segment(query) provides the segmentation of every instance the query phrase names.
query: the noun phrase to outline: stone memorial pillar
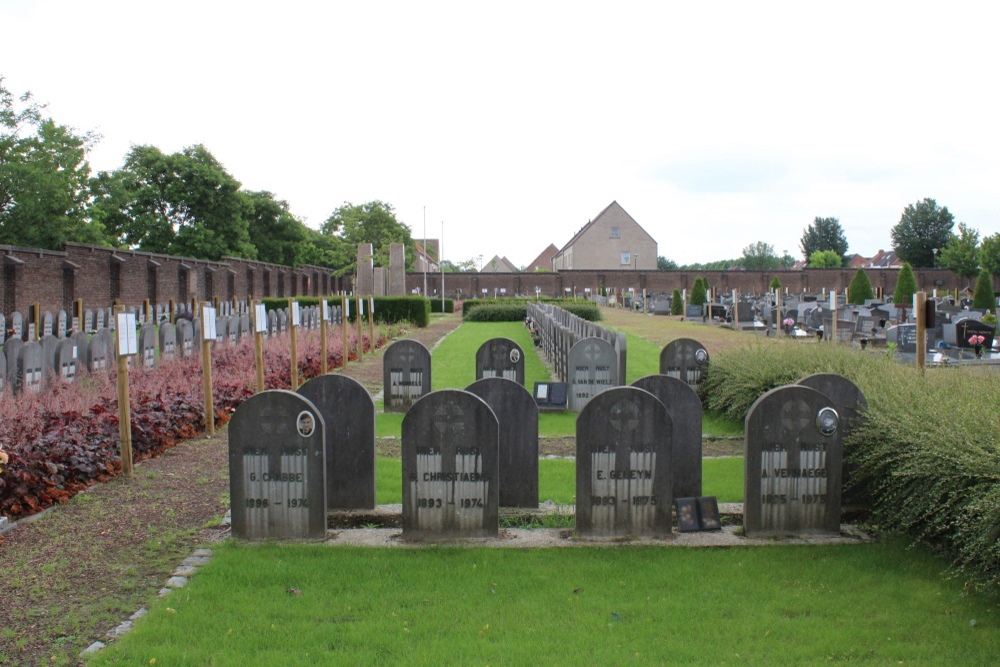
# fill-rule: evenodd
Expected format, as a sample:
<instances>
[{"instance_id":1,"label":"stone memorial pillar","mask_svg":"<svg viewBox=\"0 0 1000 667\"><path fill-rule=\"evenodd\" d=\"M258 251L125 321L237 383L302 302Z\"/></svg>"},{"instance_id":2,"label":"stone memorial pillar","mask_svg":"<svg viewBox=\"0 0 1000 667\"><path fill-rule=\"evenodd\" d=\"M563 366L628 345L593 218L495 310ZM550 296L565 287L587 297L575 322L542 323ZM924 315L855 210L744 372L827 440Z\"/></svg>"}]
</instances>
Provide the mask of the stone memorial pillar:
<instances>
[{"instance_id":1,"label":"stone memorial pillar","mask_svg":"<svg viewBox=\"0 0 1000 667\"><path fill-rule=\"evenodd\" d=\"M373 294L374 286L373 263L373 245L369 243L358 245L357 258L357 279L356 294L360 296L368 296Z\"/></svg>"},{"instance_id":2,"label":"stone memorial pillar","mask_svg":"<svg viewBox=\"0 0 1000 667\"><path fill-rule=\"evenodd\" d=\"M387 295L392 296L405 296L406 292L405 277L406 279L405 266L405 245L401 243L390 244L390 255L388 285Z\"/></svg>"}]
</instances>

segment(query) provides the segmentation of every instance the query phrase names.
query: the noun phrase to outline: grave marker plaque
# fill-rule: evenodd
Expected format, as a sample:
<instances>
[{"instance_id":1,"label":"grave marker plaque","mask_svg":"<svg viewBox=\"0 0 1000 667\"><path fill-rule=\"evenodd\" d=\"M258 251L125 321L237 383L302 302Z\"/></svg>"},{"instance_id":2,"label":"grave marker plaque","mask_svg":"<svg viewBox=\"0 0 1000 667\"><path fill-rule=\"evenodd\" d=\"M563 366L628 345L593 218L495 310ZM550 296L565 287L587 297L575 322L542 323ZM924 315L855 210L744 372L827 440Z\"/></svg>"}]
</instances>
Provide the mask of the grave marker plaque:
<instances>
[{"instance_id":1,"label":"grave marker plaque","mask_svg":"<svg viewBox=\"0 0 1000 667\"><path fill-rule=\"evenodd\" d=\"M757 399L746 416L744 529L748 537L806 534L840 534L842 441L841 420L832 401L820 392L805 386L791 385L773 389Z\"/></svg>"},{"instance_id":2,"label":"grave marker plaque","mask_svg":"<svg viewBox=\"0 0 1000 667\"><path fill-rule=\"evenodd\" d=\"M668 343L660 353L660 374L680 379L692 387L702 383L709 366L709 355L707 349L698 341L688 338L680 338Z\"/></svg>"},{"instance_id":3,"label":"grave marker plaque","mask_svg":"<svg viewBox=\"0 0 1000 667\"><path fill-rule=\"evenodd\" d=\"M190 320L183 319L179 319L175 327L178 344L178 348L179 353L182 358L188 358L194 353L195 345L195 336L193 324Z\"/></svg>"},{"instance_id":4,"label":"grave marker plaque","mask_svg":"<svg viewBox=\"0 0 1000 667\"><path fill-rule=\"evenodd\" d=\"M158 336L159 340L159 347L161 359L172 359L176 358L177 352L177 331L175 326L164 320L159 326Z\"/></svg>"},{"instance_id":5,"label":"grave marker plaque","mask_svg":"<svg viewBox=\"0 0 1000 667\"><path fill-rule=\"evenodd\" d=\"M498 494L498 467L499 425L496 417L485 401L468 392L450 389L432 392L417 401L405 415L402 424L403 510L403 533L405 537L426 538L496 537L499 531Z\"/></svg>"},{"instance_id":6,"label":"grave marker plaque","mask_svg":"<svg viewBox=\"0 0 1000 667\"><path fill-rule=\"evenodd\" d=\"M94 315L93 311L89 309L85 311L84 318L84 328L87 333L91 332L96 330L94 320Z\"/></svg>"},{"instance_id":7,"label":"grave marker plaque","mask_svg":"<svg viewBox=\"0 0 1000 667\"><path fill-rule=\"evenodd\" d=\"M704 310L704 306L700 305L687 305L685 312L685 319L692 320L699 319L703 317Z\"/></svg>"},{"instance_id":8,"label":"grave marker plaque","mask_svg":"<svg viewBox=\"0 0 1000 667\"><path fill-rule=\"evenodd\" d=\"M409 340L401 340L392 344L386 349L383 359L384 412L405 412L422 396L431 391L431 356L427 348L417 341Z\"/></svg>"},{"instance_id":9,"label":"grave marker plaque","mask_svg":"<svg viewBox=\"0 0 1000 667\"><path fill-rule=\"evenodd\" d=\"M657 398L647 391L633 387L620 387L607 390L593 398L579 415L576 434L576 530L581 536L668 535L672 529L672 423L666 408Z\"/></svg>"},{"instance_id":10,"label":"grave marker plaque","mask_svg":"<svg viewBox=\"0 0 1000 667\"><path fill-rule=\"evenodd\" d=\"M325 437L325 424L316 407L304 397L286 390L270 390L256 394L243 402L234 414L229 426L229 466L233 537L247 539L285 538L324 539L326 534Z\"/></svg>"},{"instance_id":11,"label":"grave marker plaque","mask_svg":"<svg viewBox=\"0 0 1000 667\"><path fill-rule=\"evenodd\" d=\"M7 380L7 384L14 390L18 390L18 372L17 374L19 354L24 345L24 341L17 337L11 337L4 342L4 356L6 360Z\"/></svg>"},{"instance_id":12,"label":"grave marker plaque","mask_svg":"<svg viewBox=\"0 0 1000 667\"><path fill-rule=\"evenodd\" d=\"M97 331L91 338L87 350L87 367L90 372L109 368L112 350L112 338L109 330L102 328Z\"/></svg>"},{"instance_id":13,"label":"grave marker plaque","mask_svg":"<svg viewBox=\"0 0 1000 667\"><path fill-rule=\"evenodd\" d=\"M537 508L539 496L538 487L538 407L533 397L521 384L509 379L497 377L487 377L479 380L468 386L465 390L482 398L494 412L499 424L499 506L504 507Z\"/></svg>"},{"instance_id":14,"label":"grave marker plaque","mask_svg":"<svg viewBox=\"0 0 1000 667\"><path fill-rule=\"evenodd\" d=\"M45 311L42 316L42 336L54 336L54 318L51 312Z\"/></svg>"},{"instance_id":15,"label":"grave marker plaque","mask_svg":"<svg viewBox=\"0 0 1000 667\"><path fill-rule=\"evenodd\" d=\"M57 358L56 373L63 379L69 382L73 382L77 374L79 356L76 341L72 338L60 340L57 350Z\"/></svg>"},{"instance_id":16,"label":"grave marker plaque","mask_svg":"<svg viewBox=\"0 0 1000 667\"><path fill-rule=\"evenodd\" d=\"M653 394L666 407L672 423L672 445L673 491L674 497L700 497L702 493L702 404L697 394L691 386L677 378L664 375L651 375L636 380L632 386L645 390Z\"/></svg>"},{"instance_id":17,"label":"grave marker plaque","mask_svg":"<svg viewBox=\"0 0 1000 667\"><path fill-rule=\"evenodd\" d=\"M42 347L43 363L44 370L54 373L58 371L58 353L59 340L54 336L49 334L42 337L39 342Z\"/></svg>"},{"instance_id":18,"label":"grave marker plaque","mask_svg":"<svg viewBox=\"0 0 1000 667\"><path fill-rule=\"evenodd\" d=\"M55 334L60 340L65 338L67 333L67 314L65 310L60 310L56 317L56 329Z\"/></svg>"},{"instance_id":19,"label":"grave marker plaque","mask_svg":"<svg viewBox=\"0 0 1000 667\"><path fill-rule=\"evenodd\" d=\"M982 344L985 350L989 350L993 343L993 339L995 334L995 328L991 325L969 318L959 320L955 325L956 335L956 346L966 348L973 348L975 345L968 340L974 335L983 336L984 340Z\"/></svg>"},{"instance_id":20,"label":"grave marker plaque","mask_svg":"<svg viewBox=\"0 0 1000 667\"><path fill-rule=\"evenodd\" d=\"M524 352L517 343L507 338L494 338L482 343L476 354L476 379L480 380L484 378L501 377L524 385Z\"/></svg>"},{"instance_id":21,"label":"grave marker plaque","mask_svg":"<svg viewBox=\"0 0 1000 667\"><path fill-rule=\"evenodd\" d=\"M376 500L375 402L364 386L352 378L337 374L328 374L313 378L298 388L298 392L314 404L326 423L326 480L328 509L374 509Z\"/></svg>"},{"instance_id":22,"label":"grave marker plaque","mask_svg":"<svg viewBox=\"0 0 1000 667\"><path fill-rule=\"evenodd\" d=\"M140 362L143 368L150 369L155 367L157 341L156 338L155 326L151 323L142 324L138 337L138 353L140 356Z\"/></svg>"},{"instance_id":23,"label":"grave marker plaque","mask_svg":"<svg viewBox=\"0 0 1000 667\"><path fill-rule=\"evenodd\" d=\"M568 354L569 386L569 410L578 412L582 410L592 398L601 392L617 385L618 377L618 359L613 346L601 338L591 337L582 339L572 346Z\"/></svg>"},{"instance_id":24,"label":"grave marker plaque","mask_svg":"<svg viewBox=\"0 0 1000 667\"><path fill-rule=\"evenodd\" d=\"M43 384L44 362L43 351L40 344L36 342L27 342L21 348L18 355L17 368L17 381L15 386L19 391L31 393L41 392Z\"/></svg>"},{"instance_id":25,"label":"grave marker plaque","mask_svg":"<svg viewBox=\"0 0 1000 667\"><path fill-rule=\"evenodd\" d=\"M12 338L15 338L23 340L23 316L18 312L14 312L11 316L11 320Z\"/></svg>"}]
</instances>

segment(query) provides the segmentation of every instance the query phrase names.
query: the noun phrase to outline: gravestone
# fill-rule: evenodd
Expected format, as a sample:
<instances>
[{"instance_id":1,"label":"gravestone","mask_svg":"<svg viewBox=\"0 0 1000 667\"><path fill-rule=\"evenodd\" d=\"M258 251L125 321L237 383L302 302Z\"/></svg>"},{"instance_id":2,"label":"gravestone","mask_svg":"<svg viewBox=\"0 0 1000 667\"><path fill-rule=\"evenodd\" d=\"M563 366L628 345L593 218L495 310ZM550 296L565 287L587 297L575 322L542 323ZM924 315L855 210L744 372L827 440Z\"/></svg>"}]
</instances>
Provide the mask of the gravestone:
<instances>
[{"instance_id":1,"label":"gravestone","mask_svg":"<svg viewBox=\"0 0 1000 667\"><path fill-rule=\"evenodd\" d=\"M76 341L72 338L67 338L60 341L57 350L57 363L55 371L61 378L68 382L74 382L78 371L79 356Z\"/></svg>"},{"instance_id":2,"label":"gravestone","mask_svg":"<svg viewBox=\"0 0 1000 667\"><path fill-rule=\"evenodd\" d=\"M539 499L538 480L538 408L532 395L519 383L502 377L489 377L478 380L465 389L484 400L494 412L499 424L499 506L504 507L537 508Z\"/></svg>"},{"instance_id":3,"label":"gravestone","mask_svg":"<svg viewBox=\"0 0 1000 667\"><path fill-rule=\"evenodd\" d=\"M286 538L324 539L326 534L325 425L322 416L313 404L301 395L285 390L268 390L250 397L238 407L229 424L229 463L232 533L234 537L248 539Z\"/></svg>"},{"instance_id":4,"label":"gravestone","mask_svg":"<svg viewBox=\"0 0 1000 667\"><path fill-rule=\"evenodd\" d=\"M6 363L7 379L7 385L17 391L17 379L18 359L25 342L18 337L13 336L4 342L4 355Z\"/></svg>"},{"instance_id":5,"label":"gravestone","mask_svg":"<svg viewBox=\"0 0 1000 667\"><path fill-rule=\"evenodd\" d=\"M228 339L228 333L227 329L228 323L228 318L224 316L219 315L215 317L216 331L216 336L215 343L221 344Z\"/></svg>"},{"instance_id":6,"label":"gravestone","mask_svg":"<svg viewBox=\"0 0 1000 667\"><path fill-rule=\"evenodd\" d=\"M93 372L100 370L109 368L112 357L112 338L109 330L105 328L101 328L92 336L88 345L86 363L88 371Z\"/></svg>"},{"instance_id":7,"label":"gravestone","mask_svg":"<svg viewBox=\"0 0 1000 667\"><path fill-rule=\"evenodd\" d=\"M195 342L194 328L191 320L184 319L178 319L175 327L176 331L177 347L178 354L182 358L189 358L194 352L195 346Z\"/></svg>"},{"instance_id":8,"label":"gravestone","mask_svg":"<svg viewBox=\"0 0 1000 667\"><path fill-rule=\"evenodd\" d=\"M376 500L375 433L375 403L364 386L352 378L337 374L327 374L308 380L297 391L314 404L326 423L326 487L328 509L374 509Z\"/></svg>"},{"instance_id":9,"label":"gravestone","mask_svg":"<svg viewBox=\"0 0 1000 667\"><path fill-rule=\"evenodd\" d=\"M94 314L92 310L86 309L84 316L84 328L86 332L90 333L96 330L94 319Z\"/></svg>"},{"instance_id":10,"label":"gravestone","mask_svg":"<svg viewBox=\"0 0 1000 667\"><path fill-rule=\"evenodd\" d=\"M448 389L433 392L418 400L405 415L402 422L403 534L407 538L496 537L499 531L498 497L498 467L499 423L487 403L470 392Z\"/></svg>"},{"instance_id":11,"label":"gravestone","mask_svg":"<svg viewBox=\"0 0 1000 667\"><path fill-rule=\"evenodd\" d=\"M47 336L54 336L54 318L52 312L45 311L42 316L42 337Z\"/></svg>"},{"instance_id":12,"label":"gravestone","mask_svg":"<svg viewBox=\"0 0 1000 667\"><path fill-rule=\"evenodd\" d=\"M239 316L239 337L243 337L252 336L253 330L251 320L248 314L243 314Z\"/></svg>"},{"instance_id":13,"label":"gravestone","mask_svg":"<svg viewBox=\"0 0 1000 667\"><path fill-rule=\"evenodd\" d=\"M155 367L157 342L155 327L152 323L147 323L142 325L138 334L138 345L140 362L142 367L147 369L151 369Z\"/></svg>"},{"instance_id":14,"label":"gravestone","mask_svg":"<svg viewBox=\"0 0 1000 667\"><path fill-rule=\"evenodd\" d=\"M226 317L226 338L231 344L235 344L238 340L240 333L240 319L238 315L233 314Z\"/></svg>"},{"instance_id":15,"label":"gravestone","mask_svg":"<svg viewBox=\"0 0 1000 667\"><path fill-rule=\"evenodd\" d=\"M400 340L390 345L386 350L383 357L383 377L384 412L405 412L422 396L431 391L431 355L425 346L415 340Z\"/></svg>"},{"instance_id":16,"label":"gravestone","mask_svg":"<svg viewBox=\"0 0 1000 667\"><path fill-rule=\"evenodd\" d=\"M651 312L656 315L669 315L671 308L671 298L664 294L660 294L653 297L650 313Z\"/></svg>"},{"instance_id":17,"label":"gravestone","mask_svg":"<svg viewBox=\"0 0 1000 667\"><path fill-rule=\"evenodd\" d=\"M887 342L896 343L898 351L902 353L916 353L917 341L917 328L916 324L902 324L895 326L891 326L887 329L886 334Z\"/></svg>"},{"instance_id":18,"label":"gravestone","mask_svg":"<svg viewBox=\"0 0 1000 667\"><path fill-rule=\"evenodd\" d=\"M44 371L44 360L42 346L36 342L28 342L19 350L16 373L16 382L15 386L18 391L30 393L38 393L42 390Z\"/></svg>"},{"instance_id":19,"label":"gravestone","mask_svg":"<svg viewBox=\"0 0 1000 667\"><path fill-rule=\"evenodd\" d=\"M661 351L659 363L659 370L660 374L679 379L693 387L701 383L706 376L710 360L708 350L699 342L689 338L681 338L669 342Z\"/></svg>"},{"instance_id":20,"label":"gravestone","mask_svg":"<svg viewBox=\"0 0 1000 667\"><path fill-rule=\"evenodd\" d=\"M14 312L11 316L11 324L10 324L12 331L11 337L20 339L23 341L24 336L23 321L23 316L18 312Z\"/></svg>"},{"instance_id":21,"label":"gravestone","mask_svg":"<svg viewBox=\"0 0 1000 667\"><path fill-rule=\"evenodd\" d=\"M672 423L666 408L652 393L633 387L620 387L607 390L590 400L578 417L576 432L576 531L580 536L670 535L672 523Z\"/></svg>"},{"instance_id":22,"label":"gravestone","mask_svg":"<svg viewBox=\"0 0 1000 667\"><path fill-rule=\"evenodd\" d=\"M705 306L701 305L692 305L690 304L686 306L685 313L685 319L692 320L702 319L705 311Z\"/></svg>"},{"instance_id":23,"label":"gravestone","mask_svg":"<svg viewBox=\"0 0 1000 667\"><path fill-rule=\"evenodd\" d=\"M177 352L177 336L176 327L165 320L160 324L158 333L160 357L164 360L176 358Z\"/></svg>"},{"instance_id":24,"label":"gravestone","mask_svg":"<svg viewBox=\"0 0 1000 667\"><path fill-rule=\"evenodd\" d=\"M279 331L278 318L276 310L269 310L267 313L267 325L269 338L277 335Z\"/></svg>"},{"instance_id":25,"label":"gravestone","mask_svg":"<svg viewBox=\"0 0 1000 667\"><path fill-rule=\"evenodd\" d=\"M8 371L6 358L6 354L0 352L0 395L3 391L8 385Z\"/></svg>"},{"instance_id":26,"label":"gravestone","mask_svg":"<svg viewBox=\"0 0 1000 667\"><path fill-rule=\"evenodd\" d=\"M65 338L67 334L67 322L68 320L66 310L60 310L56 317L56 335L60 340Z\"/></svg>"},{"instance_id":27,"label":"gravestone","mask_svg":"<svg viewBox=\"0 0 1000 667\"><path fill-rule=\"evenodd\" d=\"M39 342L42 347L43 368L47 371L53 373L57 372L58 364L58 352L59 341L53 334L47 334L41 338Z\"/></svg>"},{"instance_id":28,"label":"gravestone","mask_svg":"<svg viewBox=\"0 0 1000 667\"><path fill-rule=\"evenodd\" d=\"M476 352L476 379L495 377L501 377L518 383L523 386L525 374L524 367L525 363L523 351L517 343L507 338L493 338L483 343Z\"/></svg>"},{"instance_id":29,"label":"gravestone","mask_svg":"<svg viewBox=\"0 0 1000 667\"><path fill-rule=\"evenodd\" d=\"M577 412L582 411L589 401L601 392L617 385L618 377L618 360L613 346L602 338L590 337L579 341L570 348L568 358L569 410Z\"/></svg>"},{"instance_id":30,"label":"gravestone","mask_svg":"<svg viewBox=\"0 0 1000 667\"><path fill-rule=\"evenodd\" d=\"M6 319L4 315L0 312L0 346L5 342L7 335L6 323Z\"/></svg>"},{"instance_id":31,"label":"gravestone","mask_svg":"<svg viewBox=\"0 0 1000 667\"><path fill-rule=\"evenodd\" d=\"M80 330L75 333L70 337L73 341L77 348L78 365L77 370L78 374L86 369L87 350L89 346L89 337L86 331Z\"/></svg>"},{"instance_id":32,"label":"gravestone","mask_svg":"<svg viewBox=\"0 0 1000 667\"><path fill-rule=\"evenodd\" d=\"M744 529L748 537L806 534L840 534L841 495L842 435L839 415L832 400L814 389L796 384L775 388L761 396L751 407L745 421L745 478Z\"/></svg>"},{"instance_id":33,"label":"gravestone","mask_svg":"<svg viewBox=\"0 0 1000 667\"><path fill-rule=\"evenodd\" d=\"M988 351L992 345L995 332L994 326L969 318L964 318L955 323L956 339L956 346L966 348L973 348L974 344L969 339L974 335L984 337L983 347Z\"/></svg>"},{"instance_id":34,"label":"gravestone","mask_svg":"<svg viewBox=\"0 0 1000 667\"><path fill-rule=\"evenodd\" d=\"M288 329L288 315L286 309L277 309L277 324L278 326L277 331L280 333L286 332Z\"/></svg>"},{"instance_id":35,"label":"gravestone","mask_svg":"<svg viewBox=\"0 0 1000 667\"><path fill-rule=\"evenodd\" d=\"M630 385L650 392L666 407L672 423L672 443L673 491L674 497L700 497L702 493L702 405L695 390L688 384L674 377L663 375L650 375L637 380Z\"/></svg>"},{"instance_id":36,"label":"gravestone","mask_svg":"<svg viewBox=\"0 0 1000 667\"><path fill-rule=\"evenodd\" d=\"M796 384L814 389L826 396L832 403L840 418L840 429L843 439L850 435L853 426L857 424L861 412L867 409L867 402L865 397L858 386L848 379L842 376L830 373L817 373L802 378Z\"/></svg>"}]
</instances>

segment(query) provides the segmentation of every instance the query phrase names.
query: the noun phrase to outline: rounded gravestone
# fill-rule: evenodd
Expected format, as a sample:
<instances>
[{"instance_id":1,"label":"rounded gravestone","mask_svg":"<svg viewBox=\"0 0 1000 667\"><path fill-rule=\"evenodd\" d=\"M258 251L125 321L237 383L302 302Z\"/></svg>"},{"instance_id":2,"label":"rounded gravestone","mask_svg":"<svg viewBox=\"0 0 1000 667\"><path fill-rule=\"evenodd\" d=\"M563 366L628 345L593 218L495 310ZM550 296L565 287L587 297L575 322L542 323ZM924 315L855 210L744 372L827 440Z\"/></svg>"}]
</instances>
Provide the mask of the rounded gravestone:
<instances>
[{"instance_id":1,"label":"rounded gravestone","mask_svg":"<svg viewBox=\"0 0 1000 667\"><path fill-rule=\"evenodd\" d=\"M413 340L400 340L387 347L383 356L383 395L385 412L406 412L418 399L431 391L431 354L423 344Z\"/></svg>"},{"instance_id":2,"label":"rounded gravestone","mask_svg":"<svg viewBox=\"0 0 1000 667\"><path fill-rule=\"evenodd\" d=\"M704 379L708 369L710 360L708 351L700 342L689 338L679 338L668 343L661 351L659 363L659 374L677 378L692 386L700 384Z\"/></svg>"},{"instance_id":3,"label":"rounded gravestone","mask_svg":"<svg viewBox=\"0 0 1000 667\"><path fill-rule=\"evenodd\" d=\"M618 355L613 345L604 339L593 337L587 337L576 342L569 350L567 358L567 381L569 385L569 410L579 413L594 396L619 384Z\"/></svg>"},{"instance_id":4,"label":"rounded gravestone","mask_svg":"<svg viewBox=\"0 0 1000 667\"><path fill-rule=\"evenodd\" d=\"M665 406L671 418L673 433L672 447L673 487L673 498L702 497L702 404L695 391L691 386L677 378L664 375L650 375L636 380L632 386L648 391L658 398Z\"/></svg>"},{"instance_id":5,"label":"rounded gravestone","mask_svg":"<svg viewBox=\"0 0 1000 667\"><path fill-rule=\"evenodd\" d=\"M477 351L476 356L476 379L480 380L484 378L499 377L508 379L524 385L525 363L523 351L515 341L507 338L493 338L483 343Z\"/></svg>"}]
</instances>

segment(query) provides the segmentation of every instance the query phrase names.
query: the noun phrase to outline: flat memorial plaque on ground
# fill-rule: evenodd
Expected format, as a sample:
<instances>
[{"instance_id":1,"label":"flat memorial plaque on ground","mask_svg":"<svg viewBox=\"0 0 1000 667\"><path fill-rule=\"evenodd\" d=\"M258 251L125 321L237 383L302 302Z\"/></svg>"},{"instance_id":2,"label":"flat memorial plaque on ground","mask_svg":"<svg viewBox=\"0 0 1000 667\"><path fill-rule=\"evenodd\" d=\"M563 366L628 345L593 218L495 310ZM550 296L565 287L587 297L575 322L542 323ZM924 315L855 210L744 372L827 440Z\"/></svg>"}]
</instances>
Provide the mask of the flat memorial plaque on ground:
<instances>
[{"instance_id":1,"label":"flat memorial plaque on ground","mask_svg":"<svg viewBox=\"0 0 1000 667\"><path fill-rule=\"evenodd\" d=\"M620 387L607 390L592 399L576 419L576 530L580 536L669 535L672 529L672 423L666 408L655 396L644 390L633 387Z\"/></svg>"},{"instance_id":2,"label":"flat memorial plaque on ground","mask_svg":"<svg viewBox=\"0 0 1000 667\"><path fill-rule=\"evenodd\" d=\"M465 390L482 398L492 409L498 420L500 429L499 452L499 506L504 507L538 508L538 407L533 397L521 384L505 378L490 377L481 379L468 386Z\"/></svg>"},{"instance_id":3,"label":"flat memorial plaque on ground","mask_svg":"<svg viewBox=\"0 0 1000 667\"><path fill-rule=\"evenodd\" d=\"M673 491L674 497L700 497L702 493L702 404L697 394L691 386L676 378L664 375L650 375L637 380L631 385L651 393L664 404L671 418L673 432L672 445Z\"/></svg>"},{"instance_id":4,"label":"flat memorial plaque on ground","mask_svg":"<svg viewBox=\"0 0 1000 667\"><path fill-rule=\"evenodd\" d=\"M430 538L497 537L499 530L498 497L498 467L499 425L496 417L485 401L467 391L441 390L429 394L417 401L404 417L402 424L403 532L405 537Z\"/></svg>"},{"instance_id":5,"label":"flat memorial plaque on ground","mask_svg":"<svg viewBox=\"0 0 1000 667\"><path fill-rule=\"evenodd\" d=\"M744 529L748 537L806 534L840 534L841 497L842 433L839 415L832 400L820 392L805 386L791 385L773 389L757 399L746 416Z\"/></svg>"},{"instance_id":6,"label":"flat memorial plaque on ground","mask_svg":"<svg viewBox=\"0 0 1000 667\"><path fill-rule=\"evenodd\" d=\"M617 385L618 379L618 359L613 346L603 339L592 337L582 339L573 345L568 355L569 410L577 412L581 411L594 396Z\"/></svg>"},{"instance_id":7,"label":"flat memorial plaque on ground","mask_svg":"<svg viewBox=\"0 0 1000 667\"><path fill-rule=\"evenodd\" d=\"M386 350L383 357L383 377L384 412L405 412L422 396L431 391L431 355L425 346L415 340L400 340L390 345Z\"/></svg>"},{"instance_id":8,"label":"flat memorial plaque on ground","mask_svg":"<svg viewBox=\"0 0 1000 667\"><path fill-rule=\"evenodd\" d=\"M375 403L363 385L352 378L338 374L328 374L313 378L298 388L298 392L312 402L323 416L326 427L326 477L328 509L374 509L376 500Z\"/></svg>"},{"instance_id":9,"label":"flat memorial plaque on ground","mask_svg":"<svg viewBox=\"0 0 1000 667\"><path fill-rule=\"evenodd\" d=\"M501 377L524 385L524 352L517 343L507 338L494 338L482 343L476 354L476 379L480 380L484 378Z\"/></svg>"},{"instance_id":10,"label":"flat memorial plaque on ground","mask_svg":"<svg viewBox=\"0 0 1000 667\"><path fill-rule=\"evenodd\" d=\"M242 403L233 416L229 426L229 470L233 537L247 539L285 538L324 539L326 534L325 425L322 417L314 405L301 395L285 390L270 390L256 394Z\"/></svg>"},{"instance_id":11,"label":"flat memorial plaque on ground","mask_svg":"<svg viewBox=\"0 0 1000 667\"><path fill-rule=\"evenodd\" d=\"M698 341L688 338L681 338L670 342L664 347L660 354L659 369L660 374L676 378L693 387L702 382L708 369L710 360L707 349Z\"/></svg>"}]
</instances>

